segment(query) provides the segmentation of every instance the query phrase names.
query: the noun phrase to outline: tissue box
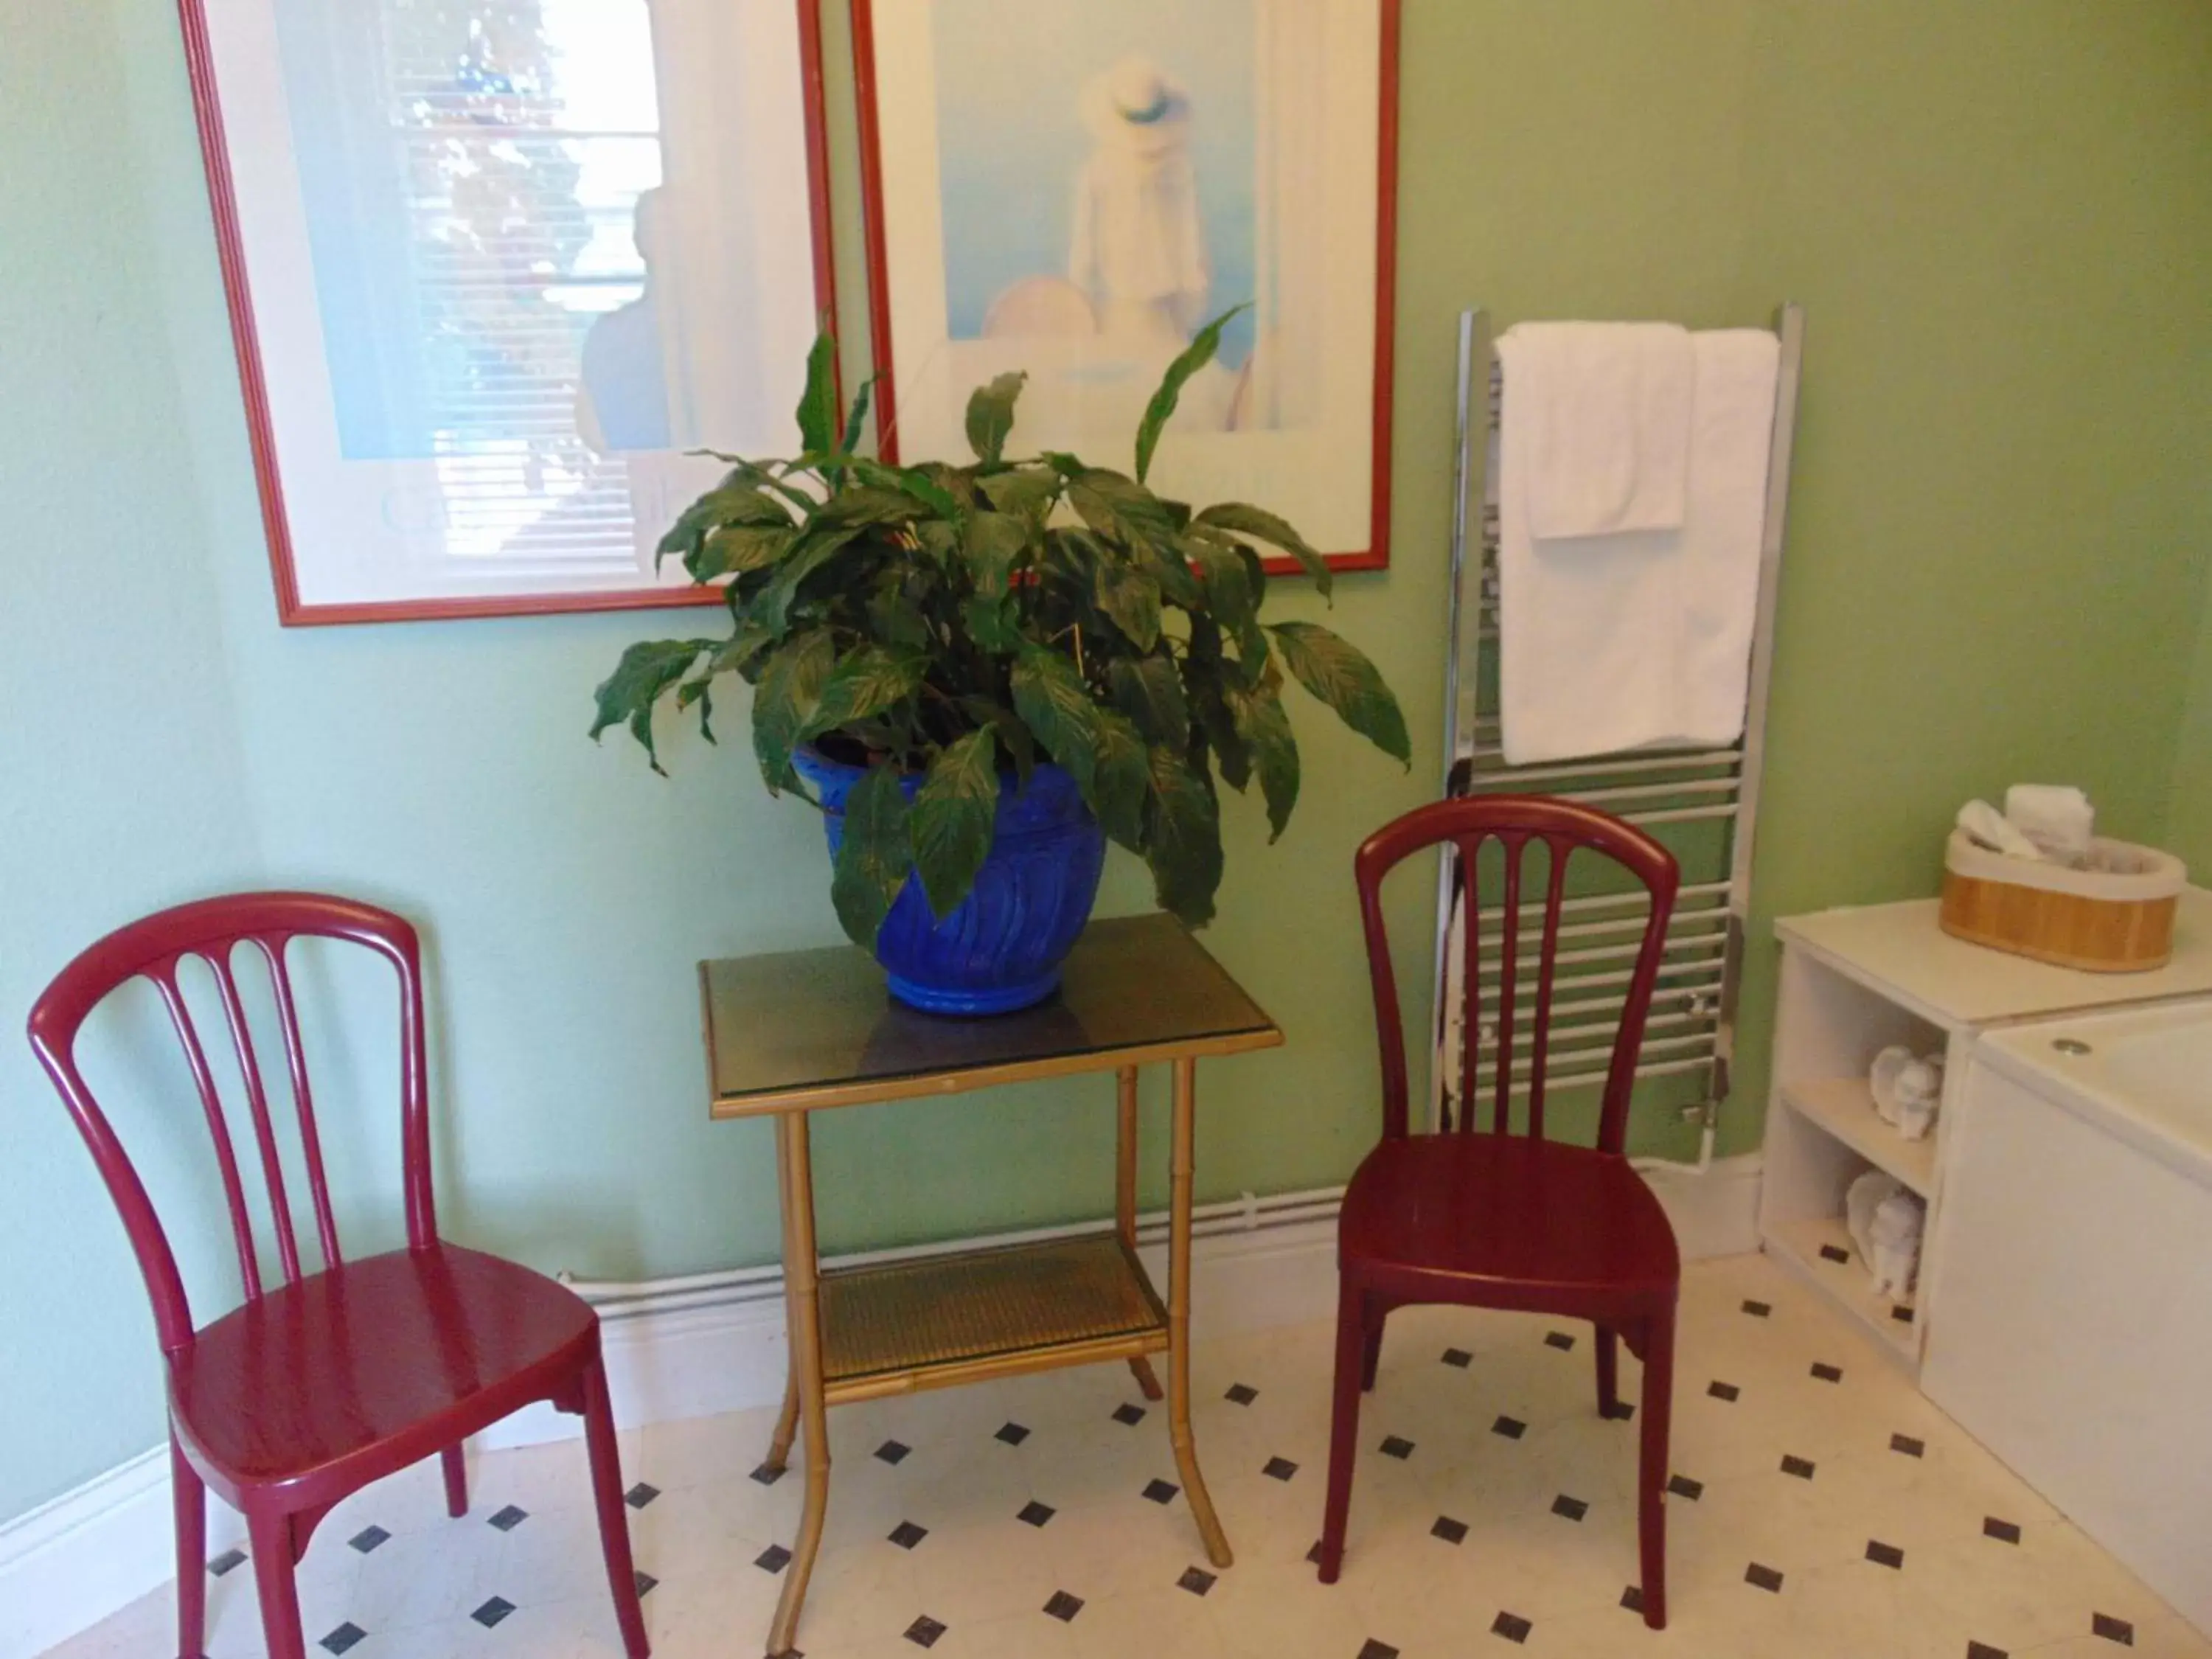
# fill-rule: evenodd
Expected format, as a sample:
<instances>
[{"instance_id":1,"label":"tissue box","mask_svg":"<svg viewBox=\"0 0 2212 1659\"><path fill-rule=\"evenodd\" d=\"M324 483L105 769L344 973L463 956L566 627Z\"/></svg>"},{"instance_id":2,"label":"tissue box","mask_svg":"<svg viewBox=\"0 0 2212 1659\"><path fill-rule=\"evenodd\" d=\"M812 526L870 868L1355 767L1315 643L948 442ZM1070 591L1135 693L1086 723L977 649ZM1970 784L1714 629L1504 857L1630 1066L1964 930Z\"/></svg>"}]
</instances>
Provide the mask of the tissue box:
<instances>
[{"instance_id":1,"label":"tissue box","mask_svg":"<svg viewBox=\"0 0 2212 1659\"><path fill-rule=\"evenodd\" d=\"M2094 867L2081 870L2006 856L1979 848L1962 831L1954 830L1948 844L1940 921L1944 931L1968 941L2072 969L2097 972L2143 971L2162 967L2171 959L2175 913L2188 878L2181 860L2156 849L2100 838L2092 842Z\"/></svg>"}]
</instances>

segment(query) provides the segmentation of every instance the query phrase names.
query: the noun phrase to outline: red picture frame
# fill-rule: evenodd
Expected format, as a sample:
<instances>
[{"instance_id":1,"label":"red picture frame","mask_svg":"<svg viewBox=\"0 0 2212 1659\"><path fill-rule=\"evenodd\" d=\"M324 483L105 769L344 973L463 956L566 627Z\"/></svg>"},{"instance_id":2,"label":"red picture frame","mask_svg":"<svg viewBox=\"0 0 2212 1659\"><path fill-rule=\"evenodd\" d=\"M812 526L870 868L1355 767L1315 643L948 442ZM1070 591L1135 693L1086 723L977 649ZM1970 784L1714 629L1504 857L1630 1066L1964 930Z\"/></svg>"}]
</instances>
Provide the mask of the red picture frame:
<instances>
[{"instance_id":1,"label":"red picture frame","mask_svg":"<svg viewBox=\"0 0 2212 1659\"><path fill-rule=\"evenodd\" d=\"M1338 571L1382 570L1389 564L1396 252L1401 0L1374 0L1379 15L1378 90L1372 399L1370 422L1371 470L1366 546L1323 551L1328 567ZM851 0L871 331L875 373L874 403L880 456L896 465L899 457L898 345L893 319L875 15L878 0ZM1293 575L1302 568L1289 557L1266 560L1270 573Z\"/></svg>"},{"instance_id":2,"label":"red picture frame","mask_svg":"<svg viewBox=\"0 0 2212 1659\"><path fill-rule=\"evenodd\" d=\"M286 627L622 611L721 603L719 588L665 586L349 602L311 602L302 599L263 351L255 321L255 312L205 0L177 0L180 27L279 618ZM797 17L814 288L819 314L836 314L821 21L817 0L793 0Z\"/></svg>"}]
</instances>

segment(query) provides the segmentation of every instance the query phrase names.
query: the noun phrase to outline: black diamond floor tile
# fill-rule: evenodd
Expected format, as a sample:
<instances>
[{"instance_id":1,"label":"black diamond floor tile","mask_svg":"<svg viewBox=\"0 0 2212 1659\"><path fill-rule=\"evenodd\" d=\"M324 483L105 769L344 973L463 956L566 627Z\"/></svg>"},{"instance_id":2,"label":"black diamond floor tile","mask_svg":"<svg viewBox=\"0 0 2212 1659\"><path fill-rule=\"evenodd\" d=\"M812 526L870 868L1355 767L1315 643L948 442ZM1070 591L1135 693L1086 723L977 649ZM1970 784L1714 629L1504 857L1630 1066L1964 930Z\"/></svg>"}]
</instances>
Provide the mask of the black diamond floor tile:
<instances>
[{"instance_id":1,"label":"black diamond floor tile","mask_svg":"<svg viewBox=\"0 0 2212 1659\"><path fill-rule=\"evenodd\" d=\"M2134 1643L2134 1627L2130 1622L2100 1613L2093 1613L2092 1634L2121 1645L2132 1646Z\"/></svg>"},{"instance_id":2,"label":"black diamond floor tile","mask_svg":"<svg viewBox=\"0 0 2212 1659\"><path fill-rule=\"evenodd\" d=\"M911 1455L911 1448L894 1439L889 1439L874 1449L873 1456L890 1466L896 1466Z\"/></svg>"},{"instance_id":3,"label":"black diamond floor tile","mask_svg":"<svg viewBox=\"0 0 2212 1659\"><path fill-rule=\"evenodd\" d=\"M933 1647L946 1632L947 1626L925 1614L917 1618L903 1633L905 1639L926 1649Z\"/></svg>"},{"instance_id":4,"label":"black diamond floor tile","mask_svg":"<svg viewBox=\"0 0 2212 1659\"><path fill-rule=\"evenodd\" d=\"M319 1644L332 1655L343 1655L365 1638L368 1632L349 1621L341 1624L321 1638Z\"/></svg>"},{"instance_id":5,"label":"black diamond floor tile","mask_svg":"<svg viewBox=\"0 0 2212 1659\"><path fill-rule=\"evenodd\" d=\"M1890 1448L1893 1452L1917 1458L1923 1457L1925 1450L1924 1442L1921 1439L1899 1433L1892 1434L1889 1443Z\"/></svg>"},{"instance_id":6,"label":"black diamond floor tile","mask_svg":"<svg viewBox=\"0 0 2212 1659\"><path fill-rule=\"evenodd\" d=\"M1144 1408L1129 1403L1124 1403L1117 1407L1112 1414L1115 1420L1126 1425L1133 1426L1143 1420L1146 1413Z\"/></svg>"},{"instance_id":7,"label":"black diamond floor tile","mask_svg":"<svg viewBox=\"0 0 2212 1659\"><path fill-rule=\"evenodd\" d=\"M1383 1454L1397 1460L1403 1461L1409 1458L1415 1449L1414 1443L1401 1437L1392 1435L1385 1437L1379 1449Z\"/></svg>"},{"instance_id":8,"label":"black diamond floor tile","mask_svg":"<svg viewBox=\"0 0 2212 1659\"><path fill-rule=\"evenodd\" d=\"M1491 1632L1516 1644L1525 1644L1533 1629L1533 1623L1527 1619L1506 1611L1500 1611L1491 1626Z\"/></svg>"},{"instance_id":9,"label":"black diamond floor tile","mask_svg":"<svg viewBox=\"0 0 2212 1659\"><path fill-rule=\"evenodd\" d=\"M1680 1474L1671 1476L1667 1487L1668 1492L1693 1502L1700 1499L1704 1489L1702 1482Z\"/></svg>"},{"instance_id":10,"label":"black diamond floor tile","mask_svg":"<svg viewBox=\"0 0 2212 1659\"><path fill-rule=\"evenodd\" d=\"M1792 1455L1785 1455L1780 1463L1781 1473L1797 1478L1808 1480L1814 1479L1817 1466L1811 1461Z\"/></svg>"},{"instance_id":11,"label":"black diamond floor tile","mask_svg":"<svg viewBox=\"0 0 2212 1659\"><path fill-rule=\"evenodd\" d=\"M1811 1367L1810 1375L1816 1379L1830 1382L1840 1382L1844 1374L1840 1367L1824 1362L1816 1362Z\"/></svg>"},{"instance_id":12,"label":"black diamond floor tile","mask_svg":"<svg viewBox=\"0 0 2212 1659\"><path fill-rule=\"evenodd\" d=\"M1626 1586L1618 1605L1632 1612L1641 1613L1643 1607L1643 1593L1639 1585L1631 1585Z\"/></svg>"},{"instance_id":13,"label":"black diamond floor tile","mask_svg":"<svg viewBox=\"0 0 2212 1659\"><path fill-rule=\"evenodd\" d=\"M363 1554L370 1553L389 1540L391 1534L380 1526L371 1525L348 1540L350 1547Z\"/></svg>"},{"instance_id":14,"label":"black diamond floor tile","mask_svg":"<svg viewBox=\"0 0 2212 1659\"><path fill-rule=\"evenodd\" d=\"M1825 1260L1839 1264L1848 1264L1851 1259L1850 1252L1843 1247L1832 1243L1824 1243L1820 1248L1819 1253Z\"/></svg>"},{"instance_id":15,"label":"black diamond floor tile","mask_svg":"<svg viewBox=\"0 0 2212 1659\"><path fill-rule=\"evenodd\" d=\"M1166 1504L1178 1494L1179 1487L1163 1480L1154 1478L1143 1490L1142 1496L1157 1504Z\"/></svg>"},{"instance_id":16,"label":"black diamond floor tile","mask_svg":"<svg viewBox=\"0 0 2212 1659\"><path fill-rule=\"evenodd\" d=\"M1399 1659L1400 1650L1374 1638L1370 1638L1364 1643L1356 1659Z\"/></svg>"},{"instance_id":17,"label":"black diamond floor tile","mask_svg":"<svg viewBox=\"0 0 2212 1659\"><path fill-rule=\"evenodd\" d=\"M1215 1575L1194 1565L1187 1569L1177 1580L1177 1587L1196 1595L1204 1596L1217 1582Z\"/></svg>"},{"instance_id":18,"label":"black diamond floor tile","mask_svg":"<svg viewBox=\"0 0 2212 1659\"><path fill-rule=\"evenodd\" d=\"M1474 1355L1468 1352L1456 1347L1445 1350L1441 1357L1443 1364L1459 1369L1466 1369L1472 1364Z\"/></svg>"},{"instance_id":19,"label":"black diamond floor tile","mask_svg":"<svg viewBox=\"0 0 2212 1659\"><path fill-rule=\"evenodd\" d=\"M1572 1334L1562 1331L1553 1330L1547 1333L1544 1338L1545 1346L1564 1352L1571 1351L1575 1346L1576 1339Z\"/></svg>"},{"instance_id":20,"label":"black diamond floor tile","mask_svg":"<svg viewBox=\"0 0 2212 1659\"><path fill-rule=\"evenodd\" d=\"M1032 1499L1019 1511L1017 1518L1035 1528L1042 1528L1053 1518L1056 1512L1054 1508Z\"/></svg>"},{"instance_id":21,"label":"black diamond floor tile","mask_svg":"<svg viewBox=\"0 0 2212 1659\"><path fill-rule=\"evenodd\" d=\"M1771 1592L1779 1592L1784 1582L1784 1576L1781 1571L1753 1561L1747 1567L1745 1581L1757 1588Z\"/></svg>"},{"instance_id":22,"label":"black diamond floor tile","mask_svg":"<svg viewBox=\"0 0 2212 1659\"><path fill-rule=\"evenodd\" d=\"M1562 1493L1556 1498L1551 1507L1551 1512L1569 1521L1579 1522L1586 1517L1589 1506L1587 1502Z\"/></svg>"},{"instance_id":23,"label":"black diamond floor tile","mask_svg":"<svg viewBox=\"0 0 2212 1659\"><path fill-rule=\"evenodd\" d=\"M1741 1392L1739 1385L1716 1380L1709 1383L1707 1393L1710 1396L1732 1404L1739 1399Z\"/></svg>"},{"instance_id":24,"label":"black diamond floor tile","mask_svg":"<svg viewBox=\"0 0 2212 1659\"><path fill-rule=\"evenodd\" d=\"M1915 1317L1915 1311L1911 1306L1895 1305L1891 1308L1890 1317L1895 1322L1908 1324L1913 1323Z\"/></svg>"},{"instance_id":25,"label":"black diamond floor tile","mask_svg":"<svg viewBox=\"0 0 2212 1659\"><path fill-rule=\"evenodd\" d=\"M501 1597L495 1595L476 1608L470 1616L475 1621L488 1629L495 1626L515 1611L514 1606Z\"/></svg>"},{"instance_id":26,"label":"black diamond floor tile","mask_svg":"<svg viewBox=\"0 0 2212 1659\"><path fill-rule=\"evenodd\" d=\"M1866 1547L1865 1559L1876 1564L1894 1569L1901 1569L1905 1560L1905 1553L1901 1548L1876 1540L1869 1540Z\"/></svg>"},{"instance_id":27,"label":"black diamond floor tile","mask_svg":"<svg viewBox=\"0 0 2212 1659\"><path fill-rule=\"evenodd\" d=\"M1771 1312L1771 1304L1756 1299L1746 1299L1741 1304L1741 1311L1747 1315L1762 1319L1768 1317Z\"/></svg>"},{"instance_id":28,"label":"black diamond floor tile","mask_svg":"<svg viewBox=\"0 0 2212 1659\"><path fill-rule=\"evenodd\" d=\"M1031 1431L1026 1426L1016 1422L1009 1421L998 1430L994 1437L998 1441L1011 1446L1018 1446L1030 1437Z\"/></svg>"},{"instance_id":29,"label":"black diamond floor tile","mask_svg":"<svg viewBox=\"0 0 2212 1659\"><path fill-rule=\"evenodd\" d=\"M1224 1398L1231 1402L1241 1406L1249 1406L1258 1396L1258 1390L1240 1382L1232 1385L1225 1391Z\"/></svg>"},{"instance_id":30,"label":"black diamond floor tile","mask_svg":"<svg viewBox=\"0 0 2212 1659\"><path fill-rule=\"evenodd\" d=\"M1297 1471L1298 1464L1280 1456L1273 1456L1264 1465L1261 1472L1266 1475L1275 1480L1286 1482L1292 1479Z\"/></svg>"},{"instance_id":31,"label":"black diamond floor tile","mask_svg":"<svg viewBox=\"0 0 2212 1659\"><path fill-rule=\"evenodd\" d=\"M772 1574L781 1572L792 1559L791 1552L780 1545L770 1544L761 1554L755 1558L754 1565Z\"/></svg>"},{"instance_id":32,"label":"black diamond floor tile","mask_svg":"<svg viewBox=\"0 0 2212 1659\"><path fill-rule=\"evenodd\" d=\"M1496 1419L1492 1426L1492 1432L1512 1440L1520 1440L1527 1431L1527 1425L1524 1422L1508 1416L1502 1415Z\"/></svg>"},{"instance_id":33,"label":"black diamond floor tile","mask_svg":"<svg viewBox=\"0 0 2212 1659\"><path fill-rule=\"evenodd\" d=\"M234 1548L226 1551L212 1559L208 1565L210 1573L219 1577L224 1576L245 1563L247 1558L243 1551Z\"/></svg>"},{"instance_id":34,"label":"black diamond floor tile","mask_svg":"<svg viewBox=\"0 0 2212 1659\"><path fill-rule=\"evenodd\" d=\"M1468 1524L1449 1516L1439 1516L1431 1530L1431 1535L1454 1546L1462 1544L1469 1531Z\"/></svg>"},{"instance_id":35,"label":"black diamond floor tile","mask_svg":"<svg viewBox=\"0 0 2212 1659\"><path fill-rule=\"evenodd\" d=\"M909 1521L902 1520L888 1535L888 1540L903 1549L911 1551L928 1536L928 1529Z\"/></svg>"},{"instance_id":36,"label":"black diamond floor tile","mask_svg":"<svg viewBox=\"0 0 2212 1659\"><path fill-rule=\"evenodd\" d=\"M641 1570L634 1569L634 1583L637 1596L641 1600L658 1584L659 1579Z\"/></svg>"},{"instance_id":37,"label":"black diamond floor tile","mask_svg":"<svg viewBox=\"0 0 2212 1659\"><path fill-rule=\"evenodd\" d=\"M1634 1418L1636 1408L1633 1404L1626 1401L1616 1400L1608 1407L1601 1408L1601 1415L1608 1419L1619 1421L1627 1421Z\"/></svg>"},{"instance_id":38,"label":"black diamond floor tile","mask_svg":"<svg viewBox=\"0 0 2212 1659\"><path fill-rule=\"evenodd\" d=\"M1047 1614L1064 1623L1072 1621L1085 1605L1083 1599L1065 1591L1055 1591L1042 1610Z\"/></svg>"},{"instance_id":39,"label":"black diamond floor tile","mask_svg":"<svg viewBox=\"0 0 2212 1659\"><path fill-rule=\"evenodd\" d=\"M754 1482L765 1486L772 1486L781 1480L787 1470L781 1467L774 1467L763 1462L751 1470L750 1477Z\"/></svg>"},{"instance_id":40,"label":"black diamond floor tile","mask_svg":"<svg viewBox=\"0 0 2212 1659\"><path fill-rule=\"evenodd\" d=\"M2018 1545L2021 1538L2021 1528L2017 1523L1994 1516L1984 1518L1983 1531L1986 1537L2008 1544Z\"/></svg>"},{"instance_id":41,"label":"black diamond floor tile","mask_svg":"<svg viewBox=\"0 0 2212 1659\"><path fill-rule=\"evenodd\" d=\"M625 1495L625 1503L634 1510L642 1510L660 1495L659 1489L647 1483L641 1482L633 1486Z\"/></svg>"},{"instance_id":42,"label":"black diamond floor tile","mask_svg":"<svg viewBox=\"0 0 2212 1659\"><path fill-rule=\"evenodd\" d=\"M488 1518L488 1524L502 1532L510 1532L528 1518L528 1512L515 1505L508 1504Z\"/></svg>"},{"instance_id":43,"label":"black diamond floor tile","mask_svg":"<svg viewBox=\"0 0 2212 1659\"><path fill-rule=\"evenodd\" d=\"M2010 1659L2007 1650L1976 1641L1969 1640L1966 1650L1966 1659Z\"/></svg>"}]
</instances>

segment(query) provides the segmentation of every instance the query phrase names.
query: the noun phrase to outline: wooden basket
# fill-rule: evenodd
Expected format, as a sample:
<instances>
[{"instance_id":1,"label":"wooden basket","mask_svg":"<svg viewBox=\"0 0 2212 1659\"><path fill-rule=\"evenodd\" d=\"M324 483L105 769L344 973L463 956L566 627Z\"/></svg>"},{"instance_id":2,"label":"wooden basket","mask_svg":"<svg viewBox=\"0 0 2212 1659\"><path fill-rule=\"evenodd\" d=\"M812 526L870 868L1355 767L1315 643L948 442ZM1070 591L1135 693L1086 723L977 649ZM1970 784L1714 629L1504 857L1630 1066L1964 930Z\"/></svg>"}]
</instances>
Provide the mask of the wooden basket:
<instances>
[{"instance_id":1,"label":"wooden basket","mask_svg":"<svg viewBox=\"0 0 2212 1659\"><path fill-rule=\"evenodd\" d=\"M1954 830L1948 847L1939 922L1946 933L1971 942L2075 969L2108 973L2145 971L2165 966L2172 957L2175 914L2188 874L2181 860L2159 850L2100 839L2094 844L2115 868L2086 871L2012 858L1978 848L1963 831Z\"/></svg>"}]
</instances>

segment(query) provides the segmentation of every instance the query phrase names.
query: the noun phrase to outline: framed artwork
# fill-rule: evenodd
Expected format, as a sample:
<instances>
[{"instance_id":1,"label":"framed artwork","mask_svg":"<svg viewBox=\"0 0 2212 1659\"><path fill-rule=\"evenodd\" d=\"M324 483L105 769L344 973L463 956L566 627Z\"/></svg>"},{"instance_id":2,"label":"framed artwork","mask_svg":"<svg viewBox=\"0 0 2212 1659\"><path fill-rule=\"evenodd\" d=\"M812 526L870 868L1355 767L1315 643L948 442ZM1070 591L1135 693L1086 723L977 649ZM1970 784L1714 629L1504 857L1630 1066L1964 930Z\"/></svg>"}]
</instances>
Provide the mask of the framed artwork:
<instances>
[{"instance_id":1,"label":"framed artwork","mask_svg":"<svg viewBox=\"0 0 2212 1659\"><path fill-rule=\"evenodd\" d=\"M1027 371L1012 442L1022 453L1060 448L1123 470L1141 411L1165 367L1206 319L1241 304L1216 361L1187 386L1157 456L1151 482L1171 497L1252 501L1286 517L1340 568L1379 568L1388 563L1398 3L1391 0L854 0L880 448L893 461L965 458L963 412L969 391L1003 372Z\"/></svg>"},{"instance_id":2,"label":"framed artwork","mask_svg":"<svg viewBox=\"0 0 2212 1659\"><path fill-rule=\"evenodd\" d=\"M676 567L656 572L654 546L671 520L720 474L699 449L783 454L797 447L795 410L817 319L833 309L817 0L179 0L281 617L289 625L714 602Z\"/></svg>"}]
</instances>

